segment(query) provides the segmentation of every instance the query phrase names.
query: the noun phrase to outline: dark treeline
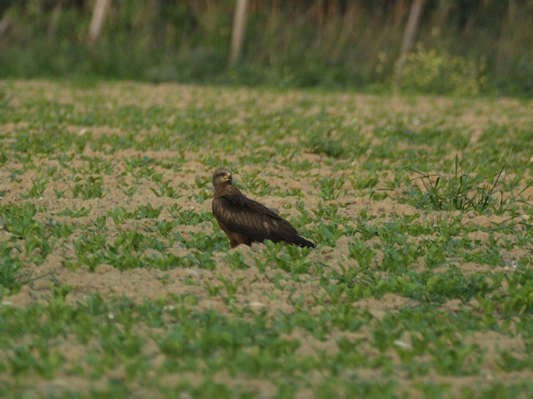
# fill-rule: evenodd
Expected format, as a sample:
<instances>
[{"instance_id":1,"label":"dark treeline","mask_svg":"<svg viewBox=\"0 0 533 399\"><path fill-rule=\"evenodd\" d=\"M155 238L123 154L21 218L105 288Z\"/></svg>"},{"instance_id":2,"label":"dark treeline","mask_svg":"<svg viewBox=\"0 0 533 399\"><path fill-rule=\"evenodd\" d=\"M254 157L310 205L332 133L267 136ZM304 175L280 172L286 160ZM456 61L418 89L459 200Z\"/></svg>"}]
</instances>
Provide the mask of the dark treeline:
<instances>
[{"instance_id":1,"label":"dark treeline","mask_svg":"<svg viewBox=\"0 0 533 399\"><path fill-rule=\"evenodd\" d=\"M122 79L138 79L154 81L174 80L188 82L263 84L298 87L316 86L373 90L394 87L421 92L474 94L488 92L500 94L532 96L533 90L533 0L420 0L421 10L409 54L399 63L402 46L414 0L249 0L243 51L239 62L230 67L228 63L235 0L111 0L99 38L95 42L88 35L95 0L1 0L0 5L0 77L74 77L97 76ZM400 63L403 69L399 80L398 71Z\"/></svg>"}]
</instances>

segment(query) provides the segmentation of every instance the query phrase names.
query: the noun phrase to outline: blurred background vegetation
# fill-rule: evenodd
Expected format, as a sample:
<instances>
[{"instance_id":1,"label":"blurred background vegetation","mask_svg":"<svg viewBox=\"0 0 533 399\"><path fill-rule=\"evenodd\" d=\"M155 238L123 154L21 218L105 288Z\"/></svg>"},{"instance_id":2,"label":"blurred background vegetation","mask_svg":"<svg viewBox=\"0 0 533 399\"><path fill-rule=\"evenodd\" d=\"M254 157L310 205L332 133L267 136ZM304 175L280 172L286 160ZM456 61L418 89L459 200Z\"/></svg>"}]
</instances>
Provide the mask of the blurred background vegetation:
<instances>
[{"instance_id":1,"label":"blurred background vegetation","mask_svg":"<svg viewBox=\"0 0 533 399\"><path fill-rule=\"evenodd\" d=\"M271 85L286 87L319 87L379 91L393 88L420 93L472 95L484 94L532 97L533 90L533 0L421 0L422 7L412 50L404 57L399 56L413 0L250 0L247 9L246 31L242 54L237 64L228 63L235 0L111 0L99 38L95 42L88 35L95 0L0 0L0 78L98 78L228 84ZM401 79L395 78L400 64L402 68Z\"/></svg>"}]
</instances>

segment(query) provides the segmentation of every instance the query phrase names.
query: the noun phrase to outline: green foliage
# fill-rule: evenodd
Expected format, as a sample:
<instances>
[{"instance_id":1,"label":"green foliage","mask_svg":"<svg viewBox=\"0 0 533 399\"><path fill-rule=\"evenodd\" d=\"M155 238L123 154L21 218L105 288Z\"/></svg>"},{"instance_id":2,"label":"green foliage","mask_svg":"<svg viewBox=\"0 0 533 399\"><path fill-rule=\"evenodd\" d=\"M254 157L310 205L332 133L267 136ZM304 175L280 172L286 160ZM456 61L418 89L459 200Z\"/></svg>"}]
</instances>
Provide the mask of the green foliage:
<instances>
[{"instance_id":1,"label":"green foliage","mask_svg":"<svg viewBox=\"0 0 533 399\"><path fill-rule=\"evenodd\" d=\"M340 140L333 139L329 135L325 138L318 134L313 134L308 140L307 145L312 153L319 154L323 154L330 157L337 158L341 158L346 156L348 149Z\"/></svg>"},{"instance_id":2,"label":"green foliage","mask_svg":"<svg viewBox=\"0 0 533 399\"><path fill-rule=\"evenodd\" d=\"M63 211L60 212L56 215L61 216L68 216L74 218L78 218L85 217L89 215L93 208L92 206L91 206L87 208L83 206L79 209L78 209L74 206L73 209L69 208L67 208Z\"/></svg>"},{"instance_id":3,"label":"green foliage","mask_svg":"<svg viewBox=\"0 0 533 399\"><path fill-rule=\"evenodd\" d=\"M427 51L419 43L416 52L408 54L402 59L398 60L395 67L396 73L402 75L397 83L402 90L418 93L453 94L464 96L475 96L486 89L487 82L486 67L464 57L452 55L446 51L432 49Z\"/></svg>"},{"instance_id":4,"label":"green foliage","mask_svg":"<svg viewBox=\"0 0 533 399\"><path fill-rule=\"evenodd\" d=\"M296 246L289 246L285 247L282 243L273 243L270 241L266 241L265 258L264 259L254 259L257 267L261 270L265 270L265 266L272 265L286 272L290 272L298 274L307 272L312 262L307 256L312 249L306 248L300 248Z\"/></svg>"},{"instance_id":5,"label":"green foliage","mask_svg":"<svg viewBox=\"0 0 533 399\"><path fill-rule=\"evenodd\" d=\"M228 263L233 270L246 269L249 267L246 263L243 254L237 251L236 250L233 254L229 254L227 255L227 259Z\"/></svg>"},{"instance_id":6,"label":"green foliage","mask_svg":"<svg viewBox=\"0 0 533 399\"><path fill-rule=\"evenodd\" d=\"M26 198L37 198L41 196L44 192L46 188L46 186L49 182L49 179L44 179L41 177L36 178L38 179L33 180L33 185L29 192L27 196L22 194L21 196L23 199Z\"/></svg>"},{"instance_id":7,"label":"green foliage","mask_svg":"<svg viewBox=\"0 0 533 399\"><path fill-rule=\"evenodd\" d=\"M170 182L168 181L165 181L161 182L157 182L158 186L157 190L153 188L149 189L158 197L162 197L166 196L170 198L179 198L180 196L174 188L170 186ZM131 195L135 194L133 192Z\"/></svg>"},{"instance_id":8,"label":"green foliage","mask_svg":"<svg viewBox=\"0 0 533 399\"><path fill-rule=\"evenodd\" d=\"M191 210L185 210L173 204L169 209L169 211L176 222L180 225L190 225L195 226L201 223L208 221L213 221L214 219L211 212L203 212L199 214Z\"/></svg>"},{"instance_id":9,"label":"green foliage","mask_svg":"<svg viewBox=\"0 0 533 399\"><path fill-rule=\"evenodd\" d=\"M37 209L33 203L27 202L21 206L15 205L6 205L0 208L0 215L2 218L5 229L17 237L24 238L29 238L35 234L42 237L44 234L44 226L42 223L35 221L33 217L37 214Z\"/></svg>"},{"instance_id":10,"label":"green foliage","mask_svg":"<svg viewBox=\"0 0 533 399\"><path fill-rule=\"evenodd\" d=\"M102 177L98 176L94 177L90 175L83 184L76 183L72 190L73 198L80 196L84 199L99 198L103 198L105 194L104 193L102 185L103 185L103 181Z\"/></svg>"},{"instance_id":11,"label":"green foliage","mask_svg":"<svg viewBox=\"0 0 533 399\"><path fill-rule=\"evenodd\" d=\"M0 253L2 257L0 261L0 287L8 290L14 292L18 291L21 287L29 281L29 277L28 273L23 271L24 263L19 258L11 256L12 246L7 242L1 242ZM2 293L0 290L0 296Z\"/></svg>"}]
</instances>

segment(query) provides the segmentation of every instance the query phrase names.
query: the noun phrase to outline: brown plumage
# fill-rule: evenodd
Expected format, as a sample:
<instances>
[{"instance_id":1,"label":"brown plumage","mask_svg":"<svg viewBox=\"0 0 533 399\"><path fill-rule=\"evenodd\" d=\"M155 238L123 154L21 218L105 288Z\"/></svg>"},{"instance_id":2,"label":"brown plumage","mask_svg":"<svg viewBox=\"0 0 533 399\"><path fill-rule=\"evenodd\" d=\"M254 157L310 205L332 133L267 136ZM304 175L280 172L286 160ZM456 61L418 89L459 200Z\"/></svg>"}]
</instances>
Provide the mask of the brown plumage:
<instances>
[{"instance_id":1,"label":"brown plumage","mask_svg":"<svg viewBox=\"0 0 533 399\"><path fill-rule=\"evenodd\" d=\"M219 225L230 240L231 249L243 243L251 247L251 242L262 242L267 239L272 241L312 248L316 245L298 235L297 230L286 220L280 217L277 213L258 202L248 198L237 188L233 185L231 172L226 168L218 168L213 175L213 184L215 191L212 207L212 211Z\"/></svg>"}]
</instances>

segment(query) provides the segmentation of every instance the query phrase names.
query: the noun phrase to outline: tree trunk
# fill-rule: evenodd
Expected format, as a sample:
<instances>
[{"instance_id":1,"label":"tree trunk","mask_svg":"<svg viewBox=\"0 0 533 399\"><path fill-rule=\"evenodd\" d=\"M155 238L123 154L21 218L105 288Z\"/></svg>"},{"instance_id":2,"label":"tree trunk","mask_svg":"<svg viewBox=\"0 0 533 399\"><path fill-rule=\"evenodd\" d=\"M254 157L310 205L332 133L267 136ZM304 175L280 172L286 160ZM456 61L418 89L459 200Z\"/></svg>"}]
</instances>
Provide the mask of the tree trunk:
<instances>
[{"instance_id":1,"label":"tree trunk","mask_svg":"<svg viewBox=\"0 0 533 399\"><path fill-rule=\"evenodd\" d=\"M393 8L393 16L392 31L395 36L400 30L401 25L402 25L405 18L406 11L407 5L407 1L405 0L397 0Z\"/></svg>"},{"instance_id":2,"label":"tree trunk","mask_svg":"<svg viewBox=\"0 0 533 399\"><path fill-rule=\"evenodd\" d=\"M425 0L414 0L411 6L407 23L404 33L401 50L400 52L398 68L396 72L395 80L397 83L400 79L401 81L404 59L405 59L405 55L411 51L416 33L417 28L419 23L421 12L423 8Z\"/></svg>"},{"instance_id":3,"label":"tree trunk","mask_svg":"<svg viewBox=\"0 0 533 399\"><path fill-rule=\"evenodd\" d=\"M93 15L90 26L89 33L89 42L93 43L97 41L100 34L103 23L105 16L110 0L96 0L93 11Z\"/></svg>"},{"instance_id":4,"label":"tree trunk","mask_svg":"<svg viewBox=\"0 0 533 399\"><path fill-rule=\"evenodd\" d=\"M347 44L350 40L355 41L353 37L351 37L356 31L356 26L357 19L359 15L361 7L360 1L353 1L349 3L348 2L343 21L343 26L336 44L332 52L332 58L337 61L341 56L343 52L346 48Z\"/></svg>"},{"instance_id":5,"label":"tree trunk","mask_svg":"<svg viewBox=\"0 0 533 399\"><path fill-rule=\"evenodd\" d=\"M51 14L48 27L48 30L47 34L49 39L52 40L55 36L61 15L62 9L62 4L60 1L54 8Z\"/></svg>"},{"instance_id":6,"label":"tree trunk","mask_svg":"<svg viewBox=\"0 0 533 399\"><path fill-rule=\"evenodd\" d=\"M248 0L237 0L237 4L235 9L234 16L231 47L230 58L230 64L234 65L238 62L242 49L244 38L245 27L246 17L246 12L247 4Z\"/></svg>"}]
</instances>

